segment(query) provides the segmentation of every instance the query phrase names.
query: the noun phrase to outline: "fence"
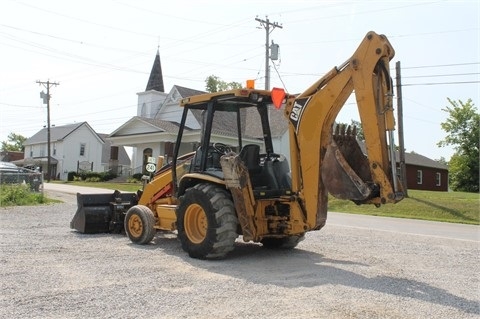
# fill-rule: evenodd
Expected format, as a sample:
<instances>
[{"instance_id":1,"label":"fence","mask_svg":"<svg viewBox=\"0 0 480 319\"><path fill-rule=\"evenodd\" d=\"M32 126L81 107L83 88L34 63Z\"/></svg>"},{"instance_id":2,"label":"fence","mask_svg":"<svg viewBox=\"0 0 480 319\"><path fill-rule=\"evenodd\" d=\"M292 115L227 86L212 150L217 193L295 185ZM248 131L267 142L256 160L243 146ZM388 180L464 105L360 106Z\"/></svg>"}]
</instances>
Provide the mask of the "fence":
<instances>
[{"instance_id":1,"label":"fence","mask_svg":"<svg viewBox=\"0 0 480 319\"><path fill-rule=\"evenodd\" d=\"M10 185L21 184L28 185L31 191L39 192L42 191L43 193L43 174L40 172L28 171L19 171L15 172L9 171L0 171L0 185Z\"/></svg>"}]
</instances>

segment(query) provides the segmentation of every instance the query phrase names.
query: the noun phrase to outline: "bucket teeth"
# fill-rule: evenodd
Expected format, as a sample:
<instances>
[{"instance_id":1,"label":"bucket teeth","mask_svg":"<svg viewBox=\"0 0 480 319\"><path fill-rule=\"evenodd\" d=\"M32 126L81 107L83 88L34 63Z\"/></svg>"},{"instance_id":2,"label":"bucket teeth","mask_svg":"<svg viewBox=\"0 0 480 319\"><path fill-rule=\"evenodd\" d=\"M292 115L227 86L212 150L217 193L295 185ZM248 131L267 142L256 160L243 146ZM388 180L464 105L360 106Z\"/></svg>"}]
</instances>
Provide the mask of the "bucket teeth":
<instances>
[{"instance_id":1,"label":"bucket teeth","mask_svg":"<svg viewBox=\"0 0 480 319\"><path fill-rule=\"evenodd\" d=\"M339 124L335 126L335 131L333 135L334 140L337 142L343 141L349 139L349 140L356 139L357 133L357 127L354 125L347 125Z\"/></svg>"},{"instance_id":2,"label":"bucket teeth","mask_svg":"<svg viewBox=\"0 0 480 319\"><path fill-rule=\"evenodd\" d=\"M346 134L347 136L351 136L351 128L350 124L347 128Z\"/></svg>"}]
</instances>

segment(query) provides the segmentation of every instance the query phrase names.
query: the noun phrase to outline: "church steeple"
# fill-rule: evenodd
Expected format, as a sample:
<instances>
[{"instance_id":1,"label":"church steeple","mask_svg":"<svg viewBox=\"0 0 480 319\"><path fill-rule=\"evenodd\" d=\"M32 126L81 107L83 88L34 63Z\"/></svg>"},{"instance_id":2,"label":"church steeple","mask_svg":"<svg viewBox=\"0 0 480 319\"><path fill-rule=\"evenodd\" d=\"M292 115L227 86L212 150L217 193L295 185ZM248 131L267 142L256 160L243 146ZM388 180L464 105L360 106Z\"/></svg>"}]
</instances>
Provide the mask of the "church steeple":
<instances>
[{"instance_id":1,"label":"church steeple","mask_svg":"<svg viewBox=\"0 0 480 319\"><path fill-rule=\"evenodd\" d=\"M145 91L154 90L161 92L164 92L164 88L163 77L160 60L159 50L157 50L157 52L153 66L151 72L147 86Z\"/></svg>"}]
</instances>

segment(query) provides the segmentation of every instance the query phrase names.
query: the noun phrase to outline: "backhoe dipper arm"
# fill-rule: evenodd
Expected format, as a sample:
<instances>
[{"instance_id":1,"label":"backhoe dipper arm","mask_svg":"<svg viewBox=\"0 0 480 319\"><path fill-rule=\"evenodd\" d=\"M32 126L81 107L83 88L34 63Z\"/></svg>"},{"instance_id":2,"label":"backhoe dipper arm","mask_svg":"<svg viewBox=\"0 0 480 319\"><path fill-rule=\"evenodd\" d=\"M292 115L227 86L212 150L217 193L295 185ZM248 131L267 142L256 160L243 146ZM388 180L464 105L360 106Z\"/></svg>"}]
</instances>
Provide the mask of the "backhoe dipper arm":
<instances>
[{"instance_id":1,"label":"backhoe dipper arm","mask_svg":"<svg viewBox=\"0 0 480 319\"><path fill-rule=\"evenodd\" d=\"M339 67L333 69L300 95L287 101L285 113L289 121L292 170L292 190L297 193L308 224L313 229L320 229L325 224L327 212L328 192L336 197L352 200L358 204L371 203L377 205L396 202L404 198L395 172L396 168L393 135L395 125L392 104L393 89L389 69L389 61L394 57L394 50L385 36L370 31L361 43L352 57ZM338 130L334 135L333 128L335 118L354 90L365 139L367 157L361 151L355 138L356 130Z\"/></svg>"}]
</instances>

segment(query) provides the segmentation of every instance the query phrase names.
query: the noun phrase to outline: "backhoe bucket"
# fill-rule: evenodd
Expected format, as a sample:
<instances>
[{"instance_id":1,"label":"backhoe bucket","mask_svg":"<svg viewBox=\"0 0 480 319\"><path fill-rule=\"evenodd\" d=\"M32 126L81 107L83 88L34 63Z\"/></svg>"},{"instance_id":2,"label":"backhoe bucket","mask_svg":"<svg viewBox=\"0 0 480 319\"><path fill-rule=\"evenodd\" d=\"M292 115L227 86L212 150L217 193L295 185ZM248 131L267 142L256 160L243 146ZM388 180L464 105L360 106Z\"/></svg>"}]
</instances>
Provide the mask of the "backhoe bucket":
<instances>
[{"instance_id":1,"label":"backhoe bucket","mask_svg":"<svg viewBox=\"0 0 480 319\"><path fill-rule=\"evenodd\" d=\"M70 228L74 229L82 233L92 234L95 233L106 233L113 232L120 233L124 227L124 218L127 210L132 206L137 204L138 201L136 193L122 193L116 191L110 194L83 194L77 193L77 210L70 224Z\"/></svg>"},{"instance_id":2,"label":"backhoe bucket","mask_svg":"<svg viewBox=\"0 0 480 319\"><path fill-rule=\"evenodd\" d=\"M348 199L356 202L360 202L370 197L372 193L372 189L369 186L368 182L372 180L368 161L361 149L356 139L356 128L349 127L345 132L345 125L341 129L337 126L331 142L327 149L323 162L322 171L322 179L329 193L335 197L341 199Z\"/></svg>"}]
</instances>

